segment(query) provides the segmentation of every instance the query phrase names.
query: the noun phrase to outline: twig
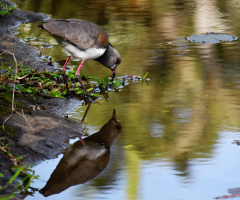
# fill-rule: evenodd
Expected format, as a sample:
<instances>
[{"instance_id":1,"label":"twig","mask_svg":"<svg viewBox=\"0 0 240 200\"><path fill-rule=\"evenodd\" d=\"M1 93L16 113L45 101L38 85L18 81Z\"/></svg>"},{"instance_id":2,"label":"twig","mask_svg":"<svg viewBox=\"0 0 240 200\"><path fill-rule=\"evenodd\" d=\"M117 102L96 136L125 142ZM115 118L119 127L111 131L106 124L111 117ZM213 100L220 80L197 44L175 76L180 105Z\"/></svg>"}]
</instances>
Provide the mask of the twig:
<instances>
[{"instance_id":1,"label":"twig","mask_svg":"<svg viewBox=\"0 0 240 200\"><path fill-rule=\"evenodd\" d=\"M26 121L32 130L34 134L35 133L34 130L31 125L28 121L22 109L22 114L20 114L20 113L16 111L16 113L23 117Z\"/></svg>"},{"instance_id":2,"label":"twig","mask_svg":"<svg viewBox=\"0 0 240 200\"><path fill-rule=\"evenodd\" d=\"M14 54L14 53L7 51L3 51L0 55L0 56L5 53L10 54L13 56L15 63L16 67L14 81L13 91L12 104L12 110L11 114L6 118L8 119L5 119L2 126L4 131L6 132L5 129L4 125L6 121L7 122L9 120L14 112L18 113L20 116L24 117L24 118L28 124L31 128L34 134L34 130L28 121L25 115L24 114L23 109L22 112L23 114L21 115L20 113L16 112L16 110L14 106L15 96L16 81L17 77L17 71L18 67L16 58Z\"/></svg>"},{"instance_id":3,"label":"twig","mask_svg":"<svg viewBox=\"0 0 240 200\"><path fill-rule=\"evenodd\" d=\"M3 51L0 55L0 56L5 53L11 54L13 56L15 63L16 68L14 82L13 91L12 106L12 112L16 111L15 110L14 105L15 93L15 89L17 74L17 61L15 56L12 52L8 51Z\"/></svg>"},{"instance_id":4,"label":"twig","mask_svg":"<svg viewBox=\"0 0 240 200\"><path fill-rule=\"evenodd\" d=\"M0 142L0 150L9 155L13 160L14 165L17 166L18 166L18 165L17 161L21 163L26 164L24 163L10 153L9 148L8 149L5 145L4 147L2 142Z\"/></svg>"},{"instance_id":5,"label":"twig","mask_svg":"<svg viewBox=\"0 0 240 200\"><path fill-rule=\"evenodd\" d=\"M81 122L85 122L84 121L90 108L92 104L92 102L91 102L87 104L89 105L88 106L81 121Z\"/></svg>"},{"instance_id":6,"label":"twig","mask_svg":"<svg viewBox=\"0 0 240 200\"><path fill-rule=\"evenodd\" d=\"M3 122L3 129L5 132L5 128L4 126L5 122L9 120L9 119L12 115L15 110L14 104L15 94L16 76L17 78L17 61L15 55L11 52L7 51L3 51L0 55L0 56L5 53L11 54L13 57L15 62L16 68L14 82L13 90L12 103L12 111L8 118Z\"/></svg>"},{"instance_id":7,"label":"twig","mask_svg":"<svg viewBox=\"0 0 240 200\"><path fill-rule=\"evenodd\" d=\"M13 113L13 110L11 113L7 118L8 119L5 119L2 125L3 130L6 132L5 129L5 125L4 127L5 122L7 122L11 117Z\"/></svg>"}]
</instances>

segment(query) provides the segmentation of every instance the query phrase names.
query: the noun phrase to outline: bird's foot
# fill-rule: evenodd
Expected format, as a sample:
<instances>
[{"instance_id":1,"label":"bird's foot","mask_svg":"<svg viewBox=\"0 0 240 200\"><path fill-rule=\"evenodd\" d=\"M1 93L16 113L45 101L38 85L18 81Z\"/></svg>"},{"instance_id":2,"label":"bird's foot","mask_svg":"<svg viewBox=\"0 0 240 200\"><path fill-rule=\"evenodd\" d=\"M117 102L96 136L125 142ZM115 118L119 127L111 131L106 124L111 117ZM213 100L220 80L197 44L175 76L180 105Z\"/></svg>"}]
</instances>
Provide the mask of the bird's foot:
<instances>
[{"instance_id":1,"label":"bird's foot","mask_svg":"<svg viewBox=\"0 0 240 200\"><path fill-rule=\"evenodd\" d=\"M85 87L82 82L81 77L80 79L79 75L76 75L80 84L83 89L85 93L87 98L85 99L89 102L93 102L93 100L89 94L88 93Z\"/></svg>"},{"instance_id":2,"label":"bird's foot","mask_svg":"<svg viewBox=\"0 0 240 200\"><path fill-rule=\"evenodd\" d=\"M67 72L63 71L63 79L66 86L67 92L64 96L68 97L72 97L70 93L70 92L67 80L66 73Z\"/></svg>"},{"instance_id":3,"label":"bird's foot","mask_svg":"<svg viewBox=\"0 0 240 200\"><path fill-rule=\"evenodd\" d=\"M78 137L81 142L83 145L84 147L86 145L81 136Z\"/></svg>"},{"instance_id":4,"label":"bird's foot","mask_svg":"<svg viewBox=\"0 0 240 200\"><path fill-rule=\"evenodd\" d=\"M62 96L72 98L74 96L69 92L68 94L68 92L64 95Z\"/></svg>"},{"instance_id":5,"label":"bird's foot","mask_svg":"<svg viewBox=\"0 0 240 200\"><path fill-rule=\"evenodd\" d=\"M86 100L89 102L93 102L93 100L91 96L87 94L86 97L87 95Z\"/></svg>"}]
</instances>

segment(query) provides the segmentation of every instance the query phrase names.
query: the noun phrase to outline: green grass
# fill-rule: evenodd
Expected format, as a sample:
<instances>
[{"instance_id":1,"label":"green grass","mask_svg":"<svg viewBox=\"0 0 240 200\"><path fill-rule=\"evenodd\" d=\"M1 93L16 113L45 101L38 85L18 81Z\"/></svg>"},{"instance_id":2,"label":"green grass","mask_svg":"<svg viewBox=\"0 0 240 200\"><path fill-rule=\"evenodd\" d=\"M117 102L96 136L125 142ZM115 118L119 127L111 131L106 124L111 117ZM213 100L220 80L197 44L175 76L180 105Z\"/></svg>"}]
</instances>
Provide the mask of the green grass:
<instances>
[{"instance_id":1,"label":"green grass","mask_svg":"<svg viewBox=\"0 0 240 200\"><path fill-rule=\"evenodd\" d=\"M34 100L36 95L41 95L58 98L63 98L66 93L66 88L64 83L63 85L63 74L59 71L52 73L46 72L48 71L42 72L34 71L30 69L20 69L17 74L17 78L15 88L15 92L23 94L33 95ZM121 81L117 78L112 83L107 75L103 80L102 80L94 76L86 75L81 78L85 81L86 88L92 96L98 96L102 93L106 93L108 91L108 87L116 91L121 84ZM6 70L6 74L1 74L0 81L0 88L9 91L13 91L14 87L14 80L15 76L13 68L8 67L4 67L4 70ZM75 71L70 70L66 72L69 89L72 95L84 97L84 93L77 80L75 75ZM88 81L89 79L96 81L96 84L90 83Z\"/></svg>"},{"instance_id":2,"label":"green grass","mask_svg":"<svg viewBox=\"0 0 240 200\"><path fill-rule=\"evenodd\" d=\"M1 1L0 2L0 15L2 15L2 16L11 14L14 9L15 11L15 9L14 5L10 6L10 7L6 5L6 4Z\"/></svg>"}]
</instances>

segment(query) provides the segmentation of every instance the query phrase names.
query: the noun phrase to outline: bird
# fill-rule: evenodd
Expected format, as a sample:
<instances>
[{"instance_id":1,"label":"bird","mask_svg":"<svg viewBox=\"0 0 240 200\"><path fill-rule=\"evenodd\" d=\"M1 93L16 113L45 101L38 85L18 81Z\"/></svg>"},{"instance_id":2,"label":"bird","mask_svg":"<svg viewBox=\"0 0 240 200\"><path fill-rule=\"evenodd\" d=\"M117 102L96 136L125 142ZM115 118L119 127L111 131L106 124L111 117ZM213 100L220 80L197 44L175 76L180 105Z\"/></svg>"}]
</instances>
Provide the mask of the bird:
<instances>
[{"instance_id":1,"label":"bird","mask_svg":"<svg viewBox=\"0 0 240 200\"><path fill-rule=\"evenodd\" d=\"M78 58L82 60L75 74L85 93L89 101L93 101L92 100L81 80L79 74L81 69L83 65L86 60L94 60L99 62L106 67L112 70L112 80L115 78L116 68L121 62L121 58L120 54L111 44L108 39L108 35L101 27L96 24L80 19L76 19L73 18L69 19L50 19L42 22L41 24L37 25L39 29L44 29L54 37L62 48L64 53L68 56L62 69L65 76L66 66L71 57ZM65 77L65 82L67 87L67 92L69 93L67 82Z\"/></svg>"},{"instance_id":2,"label":"bird","mask_svg":"<svg viewBox=\"0 0 240 200\"><path fill-rule=\"evenodd\" d=\"M84 138L84 146L80 140L76 142L69 148L65 149L64 155L51 175L49 179L46 184L39 192L46 197L55 194L59 193L74 185L81 184L93 179L102 172L107 165L109 161L110 152L110 148L113 144L119 137L121 133L122 127L120 123L116 119L116 112L114 108L112 117L98 132L93 134L88 137Z\"/></svg>"}]
</instances>

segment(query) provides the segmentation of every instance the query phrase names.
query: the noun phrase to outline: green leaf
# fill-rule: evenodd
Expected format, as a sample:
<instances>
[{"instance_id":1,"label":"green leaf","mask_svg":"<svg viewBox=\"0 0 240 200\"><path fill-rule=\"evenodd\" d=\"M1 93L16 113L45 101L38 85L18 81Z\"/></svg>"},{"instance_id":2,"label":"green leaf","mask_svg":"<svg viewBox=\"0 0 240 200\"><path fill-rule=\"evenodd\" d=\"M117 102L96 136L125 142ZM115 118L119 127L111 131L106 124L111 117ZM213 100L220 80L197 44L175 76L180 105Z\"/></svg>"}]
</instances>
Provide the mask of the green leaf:
<instances>
[{"instance_id":1,"label":"green leaf","mask_svg":"<svg viewBox=\"0 0 240 200\"><path fill-rule=\"evenodd\" d=\"M99 85L101 82L101 80L100 79L95 77L96 76L92 76L91 78L96 81L98 82Z\"/></svg>"},{"instance_id":2,"label":"green leaf","mask_svg":"<svg viewBox=\"0 0 240 200\"><path fill-rule=\"evenodd\" d=\"M48 73L52 76L58 78L60 77L60 75L55 73Z\"/></svg>"},{"instance_id":3,"label":"green leaf","mask_svg":"<svg viewBox=\"0 0 240 200\"><path fill-rule=\"evenodd\" d=\"M23 91L28 93L32 93L33 91L31 87L27 88L24 88L22 89Z\"/></svg>"},{"instance_id":4,"label":"green leaf","mask_svg":"<svg viewBox=\"0 0 240 200\"><path fill-rule=\"evenodd\" d=\"M81 94L85 91L81 90L79 91L77 91L76 94Z\"/></svg>"},{"instance_id":5,"label":"green leaf","mask_svg":"<svg viewBox=\"0 0 240 200\"><path fill-rule=\"evenodd\" d=\"M52 91L51 89L50 95L51 97L60 98L65 98L61 95L63 94L59 91L57 90L59 89L53 89Z\"/></svg>"},{"instance_id":6,"label":"green leaf","mask_svg":"<svg viewBox=\"0 0 240 200\"><path fill-rule=\"evenodd\" d=\"M2 2L0 2L0 15L7 15L11 14L12 11L15 10L15 6L13 5L9 7L4 3Z\"/></svg>"},{"instance_id":7,"label":"green leaf","mask_svg":"<svg viewBox=\"0 0 240 200\"><path fill-rule=\"evenodd\" d=\"M120 79L116 78L115 79L114 88L116 88L121 85Z\"/></svg>"},{"instance_id":8,"label":"green leaf","mask_svg":"<svg viewBox=\"0 0 240 200\"><path fill-rule=\"evenodd\" d=\"M43 80L47 83L52 82L52 80L48 78L44 78Z\"/></svg>"},{"instance_id":9,"label":"green leaf","mask_svg":"<svg viewBox=\"0 0 240 200\"><path fill-rule=\"evenodd\" d=\"M64 98L61 93L62 92L58 92L54 94L54 97L59 98Z\"/></svg>"},{"instance_id":10,"label":"green leaf","mask_svg":"<svg viewBox=\"0 0 240 200\"><path fill-rule=\"evenodd\" d=\"M66 74L68 76L71 78L75 79L76 77L77 76L70 71L67 71Z\"/></svg>"},{"instance_id":11,"label":"green leaf","mask_svg":"<svg viewBox=\"0 0 240 200\"><path fill-rule=\"evenodd\" d=\"M143 69L139 68L141 74L140 74L142 78L143 74L142 70Z\"/></svg>"},{"instance_id":12,"label":"green leaf","mask_svg":"<svg viewBox=\"0 0 240 200\"><path fill-rule=\"evenodd\" d=\"M91 76L87 74L83 76L86 78L87 80L87 78L91 78Z\"/></svg>"},{"instance_id":13,"label":"green leaf","mask_svg":"<svg viewBox=\"0 0 240 200\"><path fill-rule=\"evenodd\" d=\"M87 92L89 92L93 90L95 88L91 88L87 89Z\"/></svg>"},{"instance_id":14,"label":"green leaf","mask_svg":"<svg viewBox=\"0 0 240 200\"><path fill-rule=\"evenodd\" d=\"M91 94L93 97L94 95L94 97L99 95L99 93L93 93L95 94Z\"/></svg>"},{"instance_id":15,"label":"green leaf","mask_svg":"<svg viewBox=\"0 0 240 200\"><path fill-rule=\"evenodd\" d=\"M68 71L72 73L75 74L76 72L77 71L72 69Z\"/></svg>"},{"instance_id":16,"label":"green leaf","mask_svg":"<svg viewBox=\"0 0 240 200\"><path fill-rule=\"evenodd\" d=\"M142 79L145 79L146 77L149 73L148 71L143 77Z\"/></svg>"},{"instance_id":17,"label":"green leaf","mask_svg":"<svg viewBox=\"0 0 240 200\"><path fill-rule=\"evenodd\" d=\"M13 182L21 172L24 168L25 167L19 167L17 171L11 178L7 183L6 186L7 186Z\"/></svg>"},{"instance_id":18,"label":"green leaf","mask_svg":"<svg viewBox=\"0 0 240 200\"><path fill-rule=\"evenodd\" d=\"M18 89L22 89L20 90L26 89L22 86L20 85L16 85L14 86Z\"/></svg>"},{"instance_id":19,"label":"green leaf","mask_svg":"<svg viewBox=\"0 0 240 200\"><path fill-rule=\"evenodd\" d=\"M108 75L104 78L104 82L107 83L108 83Z\"/></svg>"},{"instance_id":20,"label":"green leaf","mask_svg":"<svg viewBox=\"0 0 240 200\"><path fill-rule=\"evenodd\" d=\"M149 73L148 71L144 76L143 73L142 69L139 68L141 75L141 79L144 80L147 76Z\"/></svg>"},{"instance_id":21,"label":"green leaf","mask_svg":"<svg viewBox=\"0 0 240 200\"><path fill-rule=\"evenodd\" d=\"M48 84L47 82L45 86L47 87L53 84L53 82L48 82Z\"/></svg>"},{"instance_id":22,"label":"green leaf","mask_svg":"<svg viewBox=\"0 0 240 200\"><path fill-rule=\"evenodd\" d=\"M20 160L21 158L22 160L22 156L17 156L16 158Z\"/></svg>"},{"instance_id":23,"label":"green leaf","mask_svg":"<svg viewBox=\"0 0 240 200\"><path fill-rule=\"evenodd\" d=\"M25 190L26 189L30 186L30 182L31 183L33 179L33 175L31 174L26 174L21 180L22 183L26 181L28 179L29 179L27 183L24 187L23 189Z\"/></svg>"}]
</instances>

